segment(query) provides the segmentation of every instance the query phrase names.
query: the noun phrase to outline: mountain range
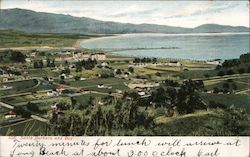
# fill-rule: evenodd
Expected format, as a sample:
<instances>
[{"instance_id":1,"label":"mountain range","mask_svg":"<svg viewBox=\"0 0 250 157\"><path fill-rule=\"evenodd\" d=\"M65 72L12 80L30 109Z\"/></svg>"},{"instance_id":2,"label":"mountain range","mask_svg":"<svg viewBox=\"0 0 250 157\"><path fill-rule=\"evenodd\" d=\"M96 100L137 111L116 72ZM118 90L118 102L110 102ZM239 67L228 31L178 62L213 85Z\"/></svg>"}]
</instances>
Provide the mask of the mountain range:
<instances>
[{"instance_id":1,"label":"mountain range","mask_svg":"<svg viewBox=\"0 0 250 157\"><path fill-rule=\"evenodd\" d=\"M230 26L214 24L206 24L193 28L176 27L164 25L148 24L137 24L123 23L102 21L89 18L85 17L76 17L69 15L49 13L30 11L32 10L16 9L6 9L0 10L0 30L10 30L22 31L30 33L59 33L82 34L114 34L137 33L208 33L231 32L249 32L249 28L241 26Z\"/></svg>"}]
</instances>

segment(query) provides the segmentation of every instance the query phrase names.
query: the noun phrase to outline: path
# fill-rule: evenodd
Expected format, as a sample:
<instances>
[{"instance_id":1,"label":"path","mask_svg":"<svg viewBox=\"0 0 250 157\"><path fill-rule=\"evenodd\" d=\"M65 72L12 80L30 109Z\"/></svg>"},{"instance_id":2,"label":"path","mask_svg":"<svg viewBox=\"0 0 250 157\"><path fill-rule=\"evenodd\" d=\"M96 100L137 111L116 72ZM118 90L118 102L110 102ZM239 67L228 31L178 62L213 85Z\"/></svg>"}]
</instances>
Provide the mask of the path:
<instances>
[{"instance_id":1,"label":"path","mask_svg":"<svg viewBox=\"0 0 250 157\"><path fill-rule=\"evenodd\" d=\"M0 101L0 105L3 107L10 109L14 109L14 107L8 104L1 102Z\"/></svg>"}]
</instances>

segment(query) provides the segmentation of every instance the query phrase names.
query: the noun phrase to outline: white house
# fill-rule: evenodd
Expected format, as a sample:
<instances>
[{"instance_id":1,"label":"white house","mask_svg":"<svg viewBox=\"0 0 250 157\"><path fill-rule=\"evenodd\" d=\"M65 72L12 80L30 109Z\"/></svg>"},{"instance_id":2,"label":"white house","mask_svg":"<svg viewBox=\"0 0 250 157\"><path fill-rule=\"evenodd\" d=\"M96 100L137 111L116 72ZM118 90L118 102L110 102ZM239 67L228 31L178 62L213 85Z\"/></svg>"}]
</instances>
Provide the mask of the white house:
<instances>
[{"instance_id":1,"label":"white house","mask_svg":"<svg viewBox=\"0 0 250 157\"><path fill-rule=\"evenodd\" d=\"M102 61L106 60L106 55L103 53L93 53L95 54L91 54L90 58L93 60Z\"/></svg>"}]
</instances>

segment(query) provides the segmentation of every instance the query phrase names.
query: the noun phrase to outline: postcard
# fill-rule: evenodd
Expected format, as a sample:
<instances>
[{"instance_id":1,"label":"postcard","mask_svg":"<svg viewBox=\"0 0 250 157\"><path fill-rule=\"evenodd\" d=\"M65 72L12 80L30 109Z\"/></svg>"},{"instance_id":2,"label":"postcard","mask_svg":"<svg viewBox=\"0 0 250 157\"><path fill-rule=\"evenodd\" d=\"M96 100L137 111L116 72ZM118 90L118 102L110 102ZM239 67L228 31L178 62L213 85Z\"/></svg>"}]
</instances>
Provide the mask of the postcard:
<instances>
[{"instance_id":1,"label":"postcard","mask_svg":"<svg viewBox=\"0 0 250 157\"><path fill-rule=\"evenodd\" d=\"M0 156L25 157L50 156L95 156L150 157L157 156L206 157L249 157L250 115L250 54L249 1L178 1L122 0L118 1L64 0L0 0L0 145Z\"/></svg>"}]
</instances>

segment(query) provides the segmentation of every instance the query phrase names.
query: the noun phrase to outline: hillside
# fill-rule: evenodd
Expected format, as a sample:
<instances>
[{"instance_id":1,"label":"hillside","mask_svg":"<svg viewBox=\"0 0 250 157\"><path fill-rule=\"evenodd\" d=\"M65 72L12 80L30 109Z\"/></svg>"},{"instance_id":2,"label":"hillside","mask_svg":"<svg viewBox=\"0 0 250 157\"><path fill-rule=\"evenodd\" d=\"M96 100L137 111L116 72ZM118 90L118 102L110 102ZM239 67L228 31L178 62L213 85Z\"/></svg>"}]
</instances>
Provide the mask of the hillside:
<instances>
[{"instance_id":1,"label":"hillside","mask_svg":"<svg viewBox=\"0 0 250 157\"><path fill-rule=\"evenodd\" d=\"M138 24L140 25L126 23L106 22L84 17L75 17L68 15L37 12L29 10L17 9L6 9L4 10L0 10L0 29L4 30L9 29L18 31L22 31L32 33L59 33L82 34L114 34L137 33L180 33L213 32L249 32L249 28L243 27L238 27L215 25L204 25L191 29L192 28L175 27L163 25L145 24Z\"/></svg>"},{"instance_id":2,"label":"hillside","mask_svg":"<svg viewBox=\"0 0 250 157\"><path fill-rule=\"evenodd\" d=\"M234 26L236 27L232 26L225 25L211 24L205 24L194 28L193 31L193 32L198 33L209 33L224 32L249 32L249 29L245 27L241 26Z\"/></svg>"}]
</instances>

